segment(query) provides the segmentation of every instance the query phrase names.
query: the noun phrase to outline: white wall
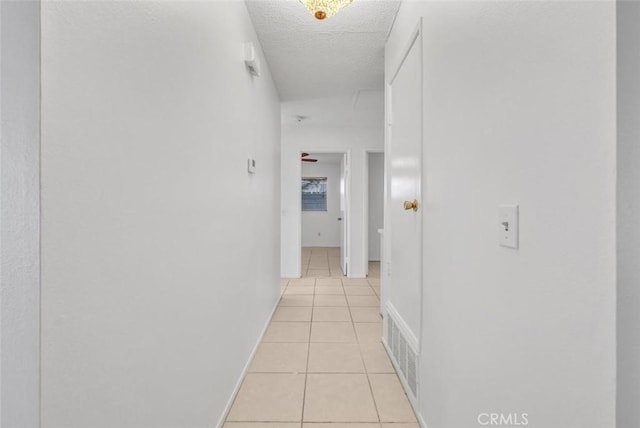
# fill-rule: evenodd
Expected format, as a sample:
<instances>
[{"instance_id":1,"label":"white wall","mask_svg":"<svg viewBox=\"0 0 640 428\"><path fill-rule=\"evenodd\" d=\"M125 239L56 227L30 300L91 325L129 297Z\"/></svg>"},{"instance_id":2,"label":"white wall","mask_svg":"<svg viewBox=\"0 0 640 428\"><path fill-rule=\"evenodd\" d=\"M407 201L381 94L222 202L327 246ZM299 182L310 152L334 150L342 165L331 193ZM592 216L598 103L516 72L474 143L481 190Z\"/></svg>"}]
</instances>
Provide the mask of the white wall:
<instances>
[{"instance_id":1,"label":"white wall","mask_svg":"<svg viewBox=\"0 0 640 428\"><path fill-rule=\"evenodd\" d=\"M0 3L0 255L0 427L38 428L39 424L39 311L40 299L39 240L39 171L40 69L39 65L40 39L40 5L39 1L21 2L4 2Z\"/></svg>"},{"instance_id":2,"label":"white wall","mask_svg":"<svg viewBox=\"0 0 640 428\"><path fill-rule=\"evenodd\" d=\"M340 215L340 181L341 169L339 163L302 163L302 177L327 177L327 211L302 211L302 247L340 247L340 231L341 223L337 220Z\"/></svg>"},{"instance_id":3,"label":"white wall","mask_svg":"<svg viewBox=\"0 0 640 428\"><path fill-rule=\"evenodd\" d=\"M617 333L618 344L617 428L632 428L640 426L640 344L640 120L640 25L640 3L636 1L621 1L617 3L618 29L617 36L618 46L618 99L618 163L617 167L618 179L617 246L618 266L618 313Z\"/></svg>"},{"instance_id":4,"label":"white wall","mask_svg":"<svg viewBox=\"0 0 640 428\"><path fill-rule=\"evenodd\" d=\"M423 234L424 285L422 351L420 365L421 392L418 409L430 428L476 427L479 412L528 413L530 426L556 428L602 428L615 426L615 364L616 270L615 251L616 87L615 2L417 2L403 1L386 49L387 70L395 67L420 16L424 25L424 85ZM520 250L498 247L498 205L505 203L520 204Z\"/></svg>"},{"instance_id":5,"label":"white wall","mask_svg":"<svg viewBox=\"0 0 640 428\"><path fill-rule=\"evenodd\" d=\"M368 261L380 261L380 236L377 230L383 228L384 192L384 153L369 153L368 156Z\"/></svg>"},{"instance_id":6,"label":"white wall","mask_svg":"<svg viewBox=\"0 0 640 428\"><path fill-rule=\"evenodd\" d=\"M45 2L42 10L42 428L214 427L221 416L278 297L279 283L279 217L280 101L262 55L262 77L252 79L243 65L243 42L257 41L244 2ZM257 160L257 174L247 174L246 160L250 155Z\"/></svg>"},{"instance_id":7,"label":"white wall","mask_svg":"<svg viewBox=\"0 0 640 428\"><path fill-rule=\"evenodd\" d=\"M348 239L351 243L351 256L348 277L365 277L367 268L366 225L366 198L365 191L368 178L366 172L366 150L382 150L384 145L384 127L382 101L382 93L376 93L372 100L366 101L370 104L381 103L380 114L377 111L361 115L349 111L341 115L340 120L353 117L353 122L332 125L333 121L321 122L314 117L306 121L289 123L285 120L282 129L282 164L281 186L282 190L281 249L281 271L283 277L300 277L301 263L300 245L301 239L301 221L300 190L297 178L300 174L300 151L337 152L350 151L351 195L351 225ZM313 100L309 102L327 106L327 112L335 111L332 100ZM292 108L283 104L284 112ZM305 112L302 107L296 111ZM353 104L347 101L348 107Z\"/></svg>"}]
</instances>

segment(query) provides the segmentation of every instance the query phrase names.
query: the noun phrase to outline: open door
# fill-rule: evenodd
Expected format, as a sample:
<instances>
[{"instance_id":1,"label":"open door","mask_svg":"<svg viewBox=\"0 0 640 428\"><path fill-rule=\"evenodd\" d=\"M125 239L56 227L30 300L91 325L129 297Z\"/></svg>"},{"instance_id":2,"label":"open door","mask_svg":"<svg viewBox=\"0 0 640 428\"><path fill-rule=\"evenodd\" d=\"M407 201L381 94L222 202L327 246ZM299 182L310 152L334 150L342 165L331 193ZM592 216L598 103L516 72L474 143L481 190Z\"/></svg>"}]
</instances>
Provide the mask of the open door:
<instances>
[{"instance_id":1,"label":"open door","mask_svg":"<svg viewBox=\"0 0 640 428\"><path fill-rule=\"evenodd\" d=\"M347 219L348 213L348 176L349 172L347 155L344 153L341 165L340 200L341 207L339 220L340 224L340 261L343 275L347 276L348 272L348 250L347 246L348 240L348 223Z\"/></svg>"}]
</instances>

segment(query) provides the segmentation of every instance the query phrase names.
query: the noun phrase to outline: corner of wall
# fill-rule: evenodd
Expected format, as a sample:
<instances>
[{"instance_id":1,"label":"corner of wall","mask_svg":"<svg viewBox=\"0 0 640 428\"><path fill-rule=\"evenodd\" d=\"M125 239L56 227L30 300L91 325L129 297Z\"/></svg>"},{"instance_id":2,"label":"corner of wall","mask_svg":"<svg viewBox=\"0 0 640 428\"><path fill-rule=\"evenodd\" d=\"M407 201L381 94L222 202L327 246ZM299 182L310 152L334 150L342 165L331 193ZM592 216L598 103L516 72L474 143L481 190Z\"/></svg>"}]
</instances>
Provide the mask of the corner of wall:
<instances>
[{"instance_id":1,"label":"corner of wall","mask_svg":"<svg viewBox=\"0 0 640 428\"><path fill-rule=\"evenodd\" d=\"M2 236L0 259L0 341L2 348L0 354L0 425L10 427L37 428L40 421L40 248L40 73L40 1L4 2L0 4L0 175L0 232Z\"/></svg>"}]
</instances>

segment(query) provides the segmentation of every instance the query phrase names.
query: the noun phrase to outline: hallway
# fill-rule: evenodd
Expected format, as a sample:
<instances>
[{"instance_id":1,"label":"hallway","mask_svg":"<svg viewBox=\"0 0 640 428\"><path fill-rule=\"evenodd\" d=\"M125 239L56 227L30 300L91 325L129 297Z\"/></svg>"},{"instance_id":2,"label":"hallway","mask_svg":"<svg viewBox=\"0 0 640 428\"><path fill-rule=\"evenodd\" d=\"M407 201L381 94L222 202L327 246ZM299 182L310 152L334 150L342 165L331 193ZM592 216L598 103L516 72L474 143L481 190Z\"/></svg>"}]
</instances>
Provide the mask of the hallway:
<instances>
[{"instance_id":1,"label":"hallway","mask_svg":"<svg viewBox=\"0 0 640 428\"><path fill-rule=\"evenodd\" d=\"M640 428L640 60L640 2L363 0L45 1L0 1L0 428L467 428L526 425L538 428Z\"/></svg>"},{"instance_id":2,"label":"hallway","mask_svg":"<svg viewBox=\"0 0 640 428\"><path fill-rule=\"evenodd\" d=\"M306 248L303 252L308 275L299 279L282 279L281 284L282 297L245 378L225 424L225 428L240 428L263 427L265 422L280 422L275 426L288 428L301 427L323 427L331 422L331 427L338 428L354 423L361 428L412 428L418 426L413 412L392 365L380 341L382 334L382 320L379 314L379 279L375 263L370 267L371 277L367 279L352 279L341 277L328 277L329 269L333 275L339 267L335 250L327 248Z\"/></svg>"}]
</instances>

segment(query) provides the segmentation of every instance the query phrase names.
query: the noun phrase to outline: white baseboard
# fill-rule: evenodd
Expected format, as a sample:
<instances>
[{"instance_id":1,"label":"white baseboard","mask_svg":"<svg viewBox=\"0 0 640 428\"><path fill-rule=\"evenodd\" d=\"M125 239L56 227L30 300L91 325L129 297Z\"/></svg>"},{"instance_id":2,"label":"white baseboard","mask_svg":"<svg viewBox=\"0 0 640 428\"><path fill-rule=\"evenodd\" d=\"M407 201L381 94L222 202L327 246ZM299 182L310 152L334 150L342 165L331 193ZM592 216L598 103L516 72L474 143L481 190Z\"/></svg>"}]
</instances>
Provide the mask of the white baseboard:
<instances>
[{"instance_id":1,"label":"white baseboard","mask_svg":"<svg viewBox=\"0 0 640 428\"><path fill-rule=\"evenodd\" d=\"M217 424L216 423L216 428L222 428L224 424L242 384L245 377L261 342L271 321L280 301L281 296L279 296L261 332L255 345L254 346L246 364L242 371L238 381Z\"/></svg>"},{"instance_id":2,"label":"white baseboard","mask_svg":"<svg viewBox=\"0 0 640 428\"><path fill-rule=\"evenodd\" d=\"M428 428L426 422L423 418L421 413L415 413L417 414L417 418L419 423L421 427L422 428Z\"/></svg>"},{"instance_id":3,"label":"white baseboard","mask_svg":"<svg viewBox=\"0 0 640 428\"><path fill-rule=\"evenodd\" d=\"M301 278L303 274L299 273L285 272L281 272L280 277L280 278L287 279L294 279Z\"/></svg>"}]
</instances>

